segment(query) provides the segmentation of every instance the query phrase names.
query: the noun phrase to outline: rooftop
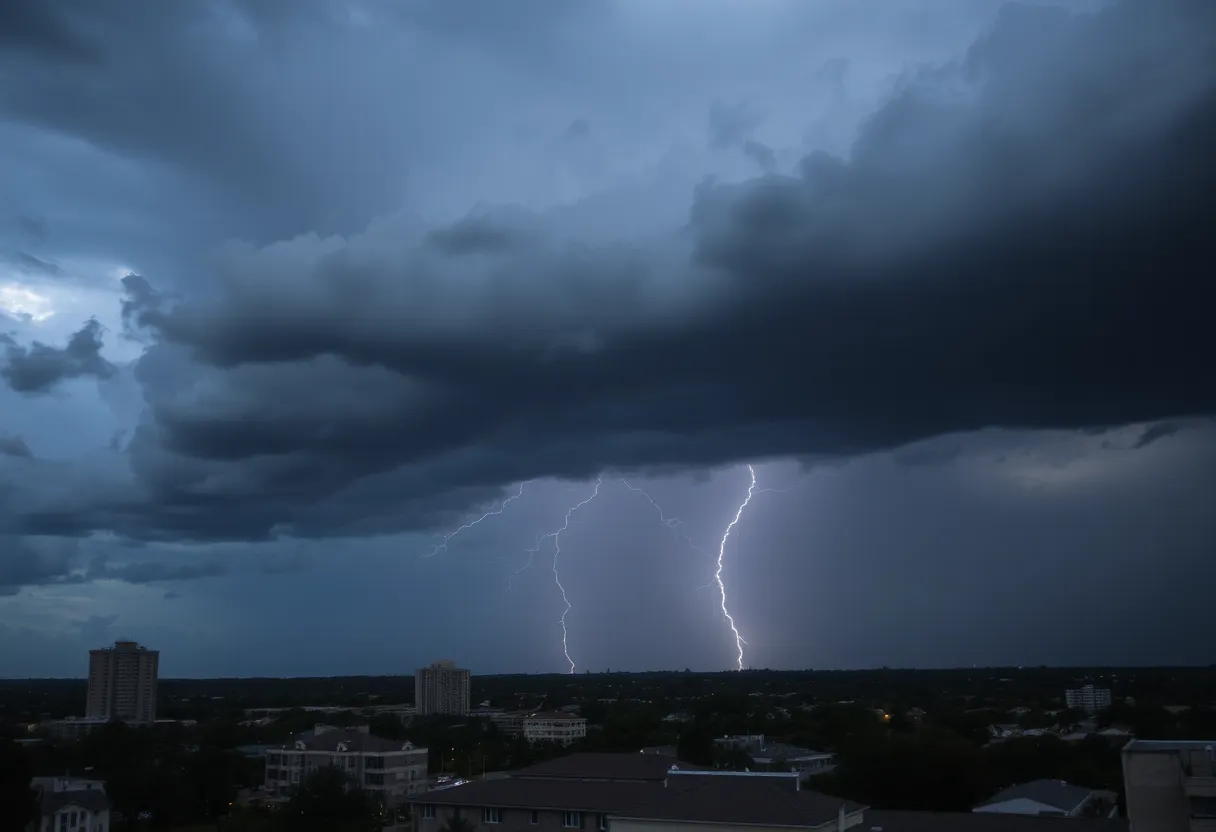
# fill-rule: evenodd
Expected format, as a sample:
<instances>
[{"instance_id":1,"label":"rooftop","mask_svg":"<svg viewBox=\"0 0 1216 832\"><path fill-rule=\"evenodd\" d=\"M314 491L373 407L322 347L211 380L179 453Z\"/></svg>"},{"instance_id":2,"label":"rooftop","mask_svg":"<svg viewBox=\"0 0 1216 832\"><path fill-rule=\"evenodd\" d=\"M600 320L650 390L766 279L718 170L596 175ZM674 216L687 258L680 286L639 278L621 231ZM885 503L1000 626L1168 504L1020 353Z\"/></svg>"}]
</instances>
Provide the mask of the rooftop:
<instances>
[{"instance_id":1,"label":"rooftop","mask_svg":"<svg viewBox=\"0 0 1216 832\"><path fill-rule=\"evenodd\" d=\"M699 770L700 767L681 762L677 758L660 754L602 753L585 752L568 755L534 765L514 772L513 778L526 778L635 781L661 782L666 779L668 771L674 766L684 770Z\"/></svg>"},{"instance_id":2,"label":"rooftop","mask_svg":"<svg viewBox=\"0 0 1216 832\"><path fill-rule=\"evenodd\" d=\"M1051 817L990 813L895 811L866 810L864 822L856 829L867 831L880 828L883 832L1129 832L1129 822L1124 818L1107 819Z\"/></svg>"},{"instance_id":3,"label":"rooftop","mask_svg":"<svg viewBox=\"0 0 1216 832\"><path fill-rule=\"evenodd\" d=\"M1134 739L1123 747L1123 752L1166 752L1216 749L1216 739L1210 740L1152 740Z\"/></svg>"},{"instance_id":4,"label":"rooftop","mask_svg":"<svg viewBox=\"0 0 1216 832\"><path fill-rule=\"evenodd\" d=\"M720 823L771 826L816 827L835 822L841 809L848 815L864 810L865 806L798 787L798 776L739 775L732 772L684 772L669 778L665 788L656 788L649 800L617 812L617 817L700 823Z\"/></svg>"},{"instance_id":5,"label":"rooftop","mask_svg":"<svg viewBox=\"0 0 1216 832\"><path fill-rule=\"evenodd\" d=\"M297 736L296 742L302 743L307 751L338 752L340 744L344 746L346 751L368 753L416 752L426 753L426 749L417 748L411 743L385 739L354 729L334 729L313 736L311 731ZM284 745L273 748L290 750L292 746Z\"/></svg>"},{"instance_id":6,"label":"rooftop","mask_svg":"<svg viewBox=\"0 0 1216 832\"><path fill-rule=\"evenodd\" d=\"M1017 799L1027 799L1058 809L1062 812L1070 812L1077 808L1093 793L1092 789L1071 784L1061 780L1042 779L1016 785L1003 790L977 806L979 808Z\"/></svg>"},{"instance_id":7,"label":"rooftop","mask_svg":"<svg viewBox=\"0 0 1216 832\"><path fill-rule=\"evenodd\" d=\"M539 711L528 714L526 718L531 719L561 721L587 721L583 717L566 712L550 711Z\"/></svg>"},{"instance_id":8,"label":"rooftop","mask_svg":"<svg viewBox=\"0 0 1216 832\"><path fill-rule=\"evenodd\" d=\"M489 807L612 813L642 803L664 788L660 782L532 778L520 777L509 777L500 779L476 781L431 791L412 799L416 803L433 803L448 806Z\"/></svg>"}]
</instances>

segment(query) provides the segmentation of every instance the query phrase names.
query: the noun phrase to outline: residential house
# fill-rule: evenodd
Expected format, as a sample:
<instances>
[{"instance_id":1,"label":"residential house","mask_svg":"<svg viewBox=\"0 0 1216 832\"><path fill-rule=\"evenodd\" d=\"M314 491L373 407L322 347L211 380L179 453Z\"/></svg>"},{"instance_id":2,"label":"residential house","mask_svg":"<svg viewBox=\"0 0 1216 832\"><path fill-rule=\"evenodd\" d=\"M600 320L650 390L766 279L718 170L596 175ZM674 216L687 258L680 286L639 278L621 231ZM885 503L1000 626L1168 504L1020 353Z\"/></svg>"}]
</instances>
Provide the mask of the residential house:
<instances>
[{"instance_id":1,"label":"residential house","mask_svg":"<svg viewBox=\"0 0 1216 832\"><path fill-rule=\"evenodd\" d=\"M1085 787L1070 784L1063 780L1042 779L1016 785L1005 789L973 808L973 812L1043 816L1083 817L1089 815L1100 802L1104 793ZM1111 805L1106 805L1104 814L1110 811Z\"/></svg>"},{"instance_id":2,"label":"residential house","mask_svg":"<svg viewBox=\"0 0 1216 832\"><path fill-rule=\"evenodd\" d=\"M378 797L386 806L397 806L426 790L428 750L405 742L390 740L370 735L366 726L355 729L342 729L319 725L313 731L298 735L294 743L266 749L265 788L268 799L286 799L297 785L311 773L324 766L334 766L344 771L365 790Z\"/></svg>"},{"instance_id":3,"label":"residential house","mask_svg":"<svg viewBox=\"0 0 1216 832\"><path fill-rule=\"evenodd\" d=\"M36 822L26 827L29 832L57 832L62 829L71 832L109 832L111 804L102 781L67 777L36 777L31 782L31 787L39 793L39 816Z\"/></svg>"}]
</instances>

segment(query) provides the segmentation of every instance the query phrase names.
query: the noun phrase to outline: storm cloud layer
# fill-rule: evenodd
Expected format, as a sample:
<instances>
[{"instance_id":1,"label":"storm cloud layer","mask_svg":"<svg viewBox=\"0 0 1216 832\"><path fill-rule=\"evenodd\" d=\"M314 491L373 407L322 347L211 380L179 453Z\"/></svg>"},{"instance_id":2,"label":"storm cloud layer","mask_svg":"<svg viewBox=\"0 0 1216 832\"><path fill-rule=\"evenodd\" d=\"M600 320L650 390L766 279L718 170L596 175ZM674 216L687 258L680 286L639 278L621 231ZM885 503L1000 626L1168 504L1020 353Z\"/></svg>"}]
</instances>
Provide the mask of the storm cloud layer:
<instances>
[{"instance_id":1,"label":"storm cloud layer","mask_svg":"<svg viewBox=\"0 0 1216 832\"><path fill-rule=\"evenodd\" d=\"M1216 216L1216 6L1205 0L1100 0L1049 5L901 0L881 22L847 4L770 3L763 15L742 4L552 3L473 3L456 15L449 3L17 2L0 15L0 146L21 162L0 168L0 367L0 591L106 581L135 585L218 577L242 561L201 555L195 563L78 553L75 541L215 545L352 540L445 528L524 481L663 474L785 459L837 467L885 452L904 471L967 466L968 433L1074 431L1101 452L1153 455L1209 421L1216 407L1212 218ZM311 552L278 551L251 569L284 581L319 562ZM689 34L689 14L707 22Z\"/></svg>"},{"instance_id":2,"label":"storm cloud layer","mask_svg":"<svg viewBox=\"0 0 1216 832\"><path fill-rule=\"evenodd\" d=\"M713 464L780 455L837 456L890 448L927 437L988 427L1083 428L1207 413L1216 405L1209 314L1216 133L1216 14L1207 3L1122 2L1091 16L1014 4L959 61L908 71L888 101L864 123L847 159L815 151L792 174L699 189L684 227L642 238L615 238L607 227L593 240L567 221L568 209L487 208L447 229L398 215L350 238L306 236L266 246L233 245L221 256L206 294L159 306L153 277L129 278L132 313L157 340L135 369L150 408L129 449L146 505L92 506L74 522L145 535L144 524L187 536L305 534L426 525L447 502L510 482L544 476L585 477L605 468ZM357 495L377 478L384 504L339 519L315 508ZM719 111L713 143L742 130ZM9 378L29 389L54 367Z\"/></svg>"}]
</instances>

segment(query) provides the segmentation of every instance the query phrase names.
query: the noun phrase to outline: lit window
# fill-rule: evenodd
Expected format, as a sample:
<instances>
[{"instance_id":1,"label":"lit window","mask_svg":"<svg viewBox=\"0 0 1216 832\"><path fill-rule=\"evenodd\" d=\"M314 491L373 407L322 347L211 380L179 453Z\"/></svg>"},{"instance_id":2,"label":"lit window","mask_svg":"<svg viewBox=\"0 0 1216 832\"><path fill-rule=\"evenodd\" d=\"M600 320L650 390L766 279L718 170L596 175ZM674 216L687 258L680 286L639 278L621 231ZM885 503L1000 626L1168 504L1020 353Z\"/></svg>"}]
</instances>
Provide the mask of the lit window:
<instances>
[{"instance_id":1,"label":"lit window","mask_svg":"<svg viewBox=\"0 0 1216 832\"><path fill-rule=\"evenodd\" d=\"M487 807L483 809L482 822L486 824L502 824L502 810L498 808L491 808Z\"/></svg>"}]
</instances>

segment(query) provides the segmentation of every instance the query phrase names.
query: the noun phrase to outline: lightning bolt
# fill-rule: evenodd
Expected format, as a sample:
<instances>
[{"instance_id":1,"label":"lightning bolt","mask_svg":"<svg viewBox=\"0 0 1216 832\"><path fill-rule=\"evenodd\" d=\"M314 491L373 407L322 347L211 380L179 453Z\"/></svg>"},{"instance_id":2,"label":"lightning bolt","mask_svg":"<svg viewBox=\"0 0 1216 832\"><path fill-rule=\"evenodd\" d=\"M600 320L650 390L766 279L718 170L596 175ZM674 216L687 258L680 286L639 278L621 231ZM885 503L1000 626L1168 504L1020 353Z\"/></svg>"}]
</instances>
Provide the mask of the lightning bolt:
<instances>
[{"instance_id":1,"label":"lightning bolt","mask_svg":"<svg viewBox=\"0 0 1216 832\"><path fill-rule=\"evenodd\" d=\"M681 532L679 528L683 525L683 521L677 518L668 518L662 508L647 491L630 483L622 477L620 481L627 489L640 494L650 503L659 514L660 524L682 538L694 552L704 554L703 550L694 543L689 536Z\"/></svg>"},{"instance_id":2,"label":"lightning bolt","mask_svg":"<svg viewBox=\"0 0 1216 832\"><path fill-rule=\"evenodd\" d=\"M568 647L568 631L566 621L567 615L572 608L565 589L560 579L558 565L561 552L560 545L560 535L568 529L573 514L594 500L598 495L603 479L602 474L596 481L592 494L587 498L568 509L562 526L557 530L544 534L539 538L535 547L530 550L533 554L539 550L542 543L547 539L553 539L555 549L553 561L553 570L555 583L561 594L565 607L559 619L562 636L561 642L564 655L569 665L569 673L573 674L577 666L570 655ZM532 562L530 556L528 566Z\"/></svg>"},{"instance_id":3,"label":"lightning bolt","mask_svg":"<svg viewBox=\"0 0 1216 832\"><path fill-rule=\"evenodd\" d=\"M715 575L715 579L719 588L721 609L735 638L737 650L737 669L741 671L744 666L744 648L745 642L736 626L735 621L728 611L726 589L722 577L725 549L732 530L737 524L756 491L757 482L754 467L748 463L747 467L751 478L746 497L739 506L735 515L726 528L720 544Z\"/></svg>"},{"instance_id":4,"label":"lightning bolt","mask_svg":"<svg viewBox=\"0 0 1216 832\"><path fill-rule=\"evenodd\" d=\"M497 509L490 510L473 520L464 524L455 530L446 534L440 535L443 539L426 557L433 557L442 551L447 551L449 540L479 524L483 521L492 516L500 515L510 503L522 496L525 487L530 481L520 482L518 492L503 500Z\"/></svg>"}]
</instances>

